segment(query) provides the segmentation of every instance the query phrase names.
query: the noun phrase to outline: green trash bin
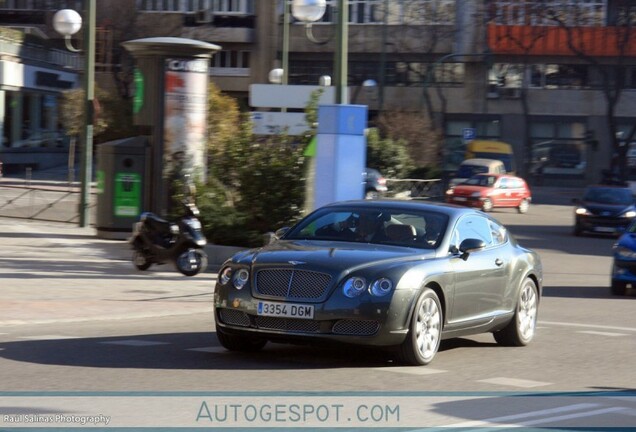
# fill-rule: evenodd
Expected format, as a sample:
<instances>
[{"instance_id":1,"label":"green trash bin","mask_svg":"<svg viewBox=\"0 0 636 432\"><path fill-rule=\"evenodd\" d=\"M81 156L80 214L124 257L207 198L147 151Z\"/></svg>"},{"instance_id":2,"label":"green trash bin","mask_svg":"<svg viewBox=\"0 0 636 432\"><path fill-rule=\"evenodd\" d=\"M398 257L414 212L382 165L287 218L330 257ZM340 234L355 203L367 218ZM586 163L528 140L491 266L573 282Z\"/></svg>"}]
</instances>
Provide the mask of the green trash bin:
<instances>
[{"instance_id":1,"label":"green trash bin","mask_svg":"<svg viewBox=\"0 0 636 432\"><path fill-rule=\"evenodd\" d=\"M97 202L96 223L97 237L108 239L126 239L131 236L133 223L137 221L142 211L146 208L145 195L149 156L149 143L146 137L134 137L100 144L97 150Z\"/></svg>"}]
</instances>

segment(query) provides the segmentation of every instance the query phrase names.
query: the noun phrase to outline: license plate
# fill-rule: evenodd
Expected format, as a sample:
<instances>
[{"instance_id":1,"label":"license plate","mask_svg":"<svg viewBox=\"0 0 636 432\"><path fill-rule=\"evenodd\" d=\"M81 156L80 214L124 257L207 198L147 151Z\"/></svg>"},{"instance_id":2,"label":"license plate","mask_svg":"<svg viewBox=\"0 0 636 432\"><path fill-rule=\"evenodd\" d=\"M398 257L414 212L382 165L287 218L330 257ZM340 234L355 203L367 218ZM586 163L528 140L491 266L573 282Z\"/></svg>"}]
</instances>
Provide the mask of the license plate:
<instances>
[{"instance_id":1,"label":"license plate","mask_svg":"<svg viewBox=\"0 0 636 432\"><path fill-rule=\"evenodd\" d=\"M610 233L614 233L615 231L615 229L611 227L596 227L595 226L594 231L599 232Z\"/></svg>"},{"instance_id":2,"label":"license plate","mask_svg":"<svg viewBox=\"0 0 636 432\"><path fill-rule=\"evenodd\" d=\"M283 317L307 319L313 319L314 315L314 305L267 302L262 301L258 303L257 314L261 316Z\"/></svg>"},{"instance_id":3,"label":"license plate","mask_svg":"<svg viewBox=\"0 0 636 432\"><path fill-rule=\"evenodd\" d=\"M466 197L455 197L454 199L455 201L459 201L463 202L468 200L467 199Z\"/></svg>"}]
</instances>

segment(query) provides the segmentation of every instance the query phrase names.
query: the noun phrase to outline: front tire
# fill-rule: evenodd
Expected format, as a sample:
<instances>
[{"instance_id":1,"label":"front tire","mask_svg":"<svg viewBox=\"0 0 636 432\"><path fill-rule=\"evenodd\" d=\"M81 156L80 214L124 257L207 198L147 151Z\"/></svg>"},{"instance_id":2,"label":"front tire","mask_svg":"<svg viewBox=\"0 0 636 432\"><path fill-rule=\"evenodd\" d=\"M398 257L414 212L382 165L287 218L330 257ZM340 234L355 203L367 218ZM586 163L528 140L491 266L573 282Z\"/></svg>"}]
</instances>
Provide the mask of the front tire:
<instances>
[{"instance_id":1,"label":"front tire","mask_svg":"<svg viewBox=\"0 0 636 432\"><path fill-rule=\"evenodd\" d=\"M199 273L203 269L207 268L208 259L206 253L199 249L191 248L178 255L175 262L177 270L186 276L193 276Z\"/></svg>"},{"instance_id":2,"label":"front tire","mask_svg":"<svg viewBox=\"0 0 636 432\"><path fill-rule=\"evenodd\" d=\"M403 363L414 365L427 365L432 361L438 350L441 341L443 318L441 304L437 295L433 290L427 288L422 291L417 301L411 321L409 331L404 341L399 347L398 356Z\"/></svg>"},{"instance_id":3,"label":"front tire","mask_svg":"<svg viewBox=\"0 0 636 432\"><path fill-rule=\"evenodd\" d=\"M516 307L515 314L507 326L493 334L495 339L500 345L507 346L526 346L533 338L535 333L539 301L538 292L535 282L531 279L527 277L520 291Z\"/></svg>"},{"instance_id":4,"label":"front tire","mask_svg":"<svg viewBox=\"0 0 636 432\"><path fill-rule=\"evenodd\" d=\"M522 214L524 214L528 212L529 206L530 204L528 200L527 199L523 199L520 203L518 207L518 212Z\"/></svg>"},{"instance_id":5,"label":"front tire","mask_svg":"<svg viewBox=\"0 0 636 432\"><path fill-rule=\"evenodd\" d=\"M259 351L267 344L267 340L255 337L250 337L228 334L218 327L217 326L216 331L217 337L221 345L229 351L250 352L255 352Z\"/></svg>"},{"instance_id":6,"label":"front tire","mask_svg":"<svg viewBox=\"0 0 636 432\"><path fill-rule=\"evenodd\" d=\"M141 250L134 249L132 259L133 264L138 270L143 271L147 270L151 265L152 263L148 256Z\"/></svg>"},{"instance_id":7,"label":"front tire","mask_svg":"<svg viewBox=\"0 0 636 432\"><path fill-rule=\"evenodd\" d=\"M619 281L615 280L612 280L611 285L611 291L612 295L620 296L624 296L626 293L627 288L627 284L624 282Z\"/></svg>"}]
</instances>

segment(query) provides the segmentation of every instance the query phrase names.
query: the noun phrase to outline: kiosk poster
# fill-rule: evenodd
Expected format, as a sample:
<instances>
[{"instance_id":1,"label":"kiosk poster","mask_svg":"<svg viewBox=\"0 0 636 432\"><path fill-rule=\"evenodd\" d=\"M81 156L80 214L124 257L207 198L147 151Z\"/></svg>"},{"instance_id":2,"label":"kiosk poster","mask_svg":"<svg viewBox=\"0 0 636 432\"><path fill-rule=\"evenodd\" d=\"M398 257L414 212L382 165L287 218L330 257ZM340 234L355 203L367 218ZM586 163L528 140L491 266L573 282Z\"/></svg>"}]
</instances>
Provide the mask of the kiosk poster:
<instances>
[{"instance_id":1,"label":"kiosk poster","mask_svg":"<svg viewBox=\"0 0 636 432\"><path fill-rule=\"evenodd\" d=\"M208 59L190 59L168 58L165 64L165 94L164 127L164 161L163 174L164 178L169 178L175 175L188 173L194 175L201 181L205 181L206 148L205 144L206 128L208 63Z\"/></svg>"}]
</instances>

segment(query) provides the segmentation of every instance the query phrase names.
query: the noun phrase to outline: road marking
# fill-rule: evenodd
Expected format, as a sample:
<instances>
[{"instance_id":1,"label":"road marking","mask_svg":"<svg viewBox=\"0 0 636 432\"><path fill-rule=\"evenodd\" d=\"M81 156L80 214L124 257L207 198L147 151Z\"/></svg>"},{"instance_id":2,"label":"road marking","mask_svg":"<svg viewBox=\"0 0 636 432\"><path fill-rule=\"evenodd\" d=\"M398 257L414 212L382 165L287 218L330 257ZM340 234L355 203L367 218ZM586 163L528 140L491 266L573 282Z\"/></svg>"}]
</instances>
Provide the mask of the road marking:
<instances>
[{"instance_id":1,"label":"road marking","mask_svg":"<svg viewBox=\"0 0 636 432\"><path fill-rule=\"evenodd\" d=\"M216 353L218 354L229 353L229 351L222 347L218 347L214 346L212 347L208 347L196 348L186 349L189 351L203 352L210 353Z\"/></svg>"},{"instance_id":2,"label":"road marking","mask_svg":"<svg viewBox=\"0 0 636 432\"><path fill-rule=\"evenodd\" d=\"M37 340L46 340L77 339L81 337L77 336L55 335L40 335L36 336L26 336L18 337L18 339Z\"/></svg>"},{"instance_id":3,"label":"road marking","mask_svg":"<svg viewBox=\"0 0 636 432\"><path fill-rule=\"evenodd\" d=\"M627 331L632 332L636 332L636 328L621 327L613 326L596 325L586 324L571 323L557 322L551 322L541 321L541 324L552 325L563 326L576 327L591 328L609 330Z\"/></svg>"},{"instance_id":4,"label":"road marking","mask_svg":"<svg viewBox=\"0 0 636 432\"><path fill-rule=\"evenodd\" d=\"M446 370L442 370L425 367L410 367L392 367L372 368L375 370L386 372L402 373L406 374L417 375L428 375L448 372Z\"/></svg>"},{"instance_id":5,"label":"road marking","mask_svg":"<svg viewBox=\"0 0 636 432\"><path fill-rule=\"evenodd\" d=\"M146 346L163 345L170 344L166 342L149 341L139 340L121 340L119 341L105 341L99 343L106 344L120 345L131 346Z\"/></svg>"},{"instance_id":6,"label":"road marking","mask_svg":"<svg viewBox=\"0 0 636 432\"><path fill-rule=\"evenodd\" d=\"M611 337L615 337L628 336L627 334L621 333L597 332L599 331L577 331L577 333L589 334L594 335L606 336Z\"/></svg>"},{"instance_id":7,"label":"road marking","mask_svg":"<svg viewBox=\"0 0 636 432\"><path fill-rule=\"evenodd\" d=\"M492 418L479 421L472 421L449 425L443 427L490 427L507 427L530 426L544 423L561 421L593 416L627 410L625 407L620 407L604 408L591 411L587 411L551 417L547 417L535 420L523 421L516 423L503 423L507 421L522 419L528 417L533 417L548 414L571 411L576 411L597 406L596 404L579 404L575 405L562 407L551 410L542 410L522 414Z\"/></svg>"},{"instance_id":8,"label":"road marking","mask_svg":"<svg viewBox=\"0 0 636 432\"><path fill-rule=\"evenodd\" d=\"M517 387L528 388L543 386L551 385L553 383L542 382L512 378L500 377L493 378L484 380L478 380L478 382L500 385Z\"/></svg>"}]
</instances>

